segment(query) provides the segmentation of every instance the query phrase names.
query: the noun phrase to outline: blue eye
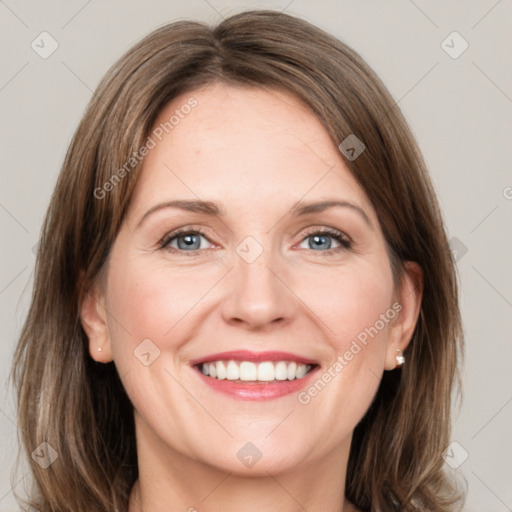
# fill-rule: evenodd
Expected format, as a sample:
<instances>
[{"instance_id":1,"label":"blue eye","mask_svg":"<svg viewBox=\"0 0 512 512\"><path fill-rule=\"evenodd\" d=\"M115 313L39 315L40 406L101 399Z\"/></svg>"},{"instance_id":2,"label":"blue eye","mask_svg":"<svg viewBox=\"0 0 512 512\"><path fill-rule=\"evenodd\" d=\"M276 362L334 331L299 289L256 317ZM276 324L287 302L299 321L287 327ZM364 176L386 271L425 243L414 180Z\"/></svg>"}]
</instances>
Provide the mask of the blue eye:
<instances>
[{"instance_id":1,"label":"blue eye","mask_svg":"<svg viewBox=\"0 0 512 512\"><path fill-rule=\"evenodd\" d=\"M308 246L307 248L318 252L332 252L351 248L351 242L346 235L339 231L327 228L324 228L313 232L306 236L303 243L308 240ZM334 239L339 246L332 248L332 240Z\"/></svg>"},{"instance_id":2,"label":"blue eye","mask_svg":"<svg viewBox=\"0 0 512 512\"><path fill-rule=\"evenodd\" d=\"M198 250L207 248L208 245L201 247L201 238L208 240L206 236L199 230L194 231L190 230L182 230L175 233L164 239L160 244L162 248L169 248L186 252L194 252ZM173 244L176 242L177 246Z\"/></svg>"},{"instance_id":3,"label":"blue eye","mask_svg":"<svg viewBox=\"0 0 512 512\"><path fill-rule=\"evenodd\" d=\"M308 247L302 247L313 251L331 254L351 248L352 244L351 240L343 233L337 230L329 228L322 228L311 232L304 237L301 243L308 242ZM187 253L191 256L196 254L196 252L212 246L207 243L201 245L201 238L209 243L208 237L198 229L192 230L185 228L170 234L159 243L160 248L169 250L172 252L178 252ZM338 246L333 247L333 239Z\"/></svg>"}]
</instances>

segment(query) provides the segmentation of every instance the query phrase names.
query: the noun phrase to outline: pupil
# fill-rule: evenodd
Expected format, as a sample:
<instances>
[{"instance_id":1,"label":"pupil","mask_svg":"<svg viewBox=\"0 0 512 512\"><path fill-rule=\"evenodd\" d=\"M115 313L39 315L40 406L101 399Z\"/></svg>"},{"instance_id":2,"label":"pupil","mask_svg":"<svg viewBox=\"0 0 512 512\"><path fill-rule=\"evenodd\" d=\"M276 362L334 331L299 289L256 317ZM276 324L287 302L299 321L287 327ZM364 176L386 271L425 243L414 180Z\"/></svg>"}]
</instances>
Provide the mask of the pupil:
<instances>
[{"instance_id":1,"label":"pupil","mask_svg":"<svg viewBox=\"0 0 512 512\"><path fill-rule=\"evenodd\" d=\"M330 245L330 241L329 237L322 235L314 235L313 237L314 243L317 248L327 241L328 243L326 248L329 249L331 244Z\"/></svg>"},{"instance_id":2,"label":"pupil","mask_svg":"<svg viewBox=\"0 0 512 512\"><path fill-rule=\"evenodd\" d=\"M197 235L185 235L179 240L183 240L184 244L185 244L186 248L191 248L191 246L195 244L197 245L197 240L194 240L194 238L197 238ZM195 247L193 248L197 248L199 247ZM184 247L179 247L182 248Z\"/></svg>"}]
</instances>

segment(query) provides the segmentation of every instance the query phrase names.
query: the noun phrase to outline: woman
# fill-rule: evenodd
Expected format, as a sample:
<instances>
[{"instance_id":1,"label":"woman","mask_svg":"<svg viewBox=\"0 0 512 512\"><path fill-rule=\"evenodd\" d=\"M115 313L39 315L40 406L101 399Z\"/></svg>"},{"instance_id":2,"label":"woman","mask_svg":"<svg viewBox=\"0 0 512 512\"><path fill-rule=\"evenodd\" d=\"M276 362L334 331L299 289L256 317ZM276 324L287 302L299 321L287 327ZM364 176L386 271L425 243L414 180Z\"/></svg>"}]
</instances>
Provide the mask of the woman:
<instances>
[{"instance_id":1,"label":"woman","mask_svg":"<svg viewBox=\"0 0 512 512\"><path fill-rule=\"evenodd\" d=\"M37 488L29 503L37 510L153 512L163 510L453 511L457 508L458 490L443 471L442 453L450 441L450 393L457 377L462 341L454 267L439 209L425 166L405 120L382 83L354 51L314 26L291 16L268 10L236 14L213 28L185 21L165 25L142 40L114 65L99 86L72 140L44 223L37 263L32 303L15 356L14 374L19 397L19 420Z\"/></svg>"}]
</instances>

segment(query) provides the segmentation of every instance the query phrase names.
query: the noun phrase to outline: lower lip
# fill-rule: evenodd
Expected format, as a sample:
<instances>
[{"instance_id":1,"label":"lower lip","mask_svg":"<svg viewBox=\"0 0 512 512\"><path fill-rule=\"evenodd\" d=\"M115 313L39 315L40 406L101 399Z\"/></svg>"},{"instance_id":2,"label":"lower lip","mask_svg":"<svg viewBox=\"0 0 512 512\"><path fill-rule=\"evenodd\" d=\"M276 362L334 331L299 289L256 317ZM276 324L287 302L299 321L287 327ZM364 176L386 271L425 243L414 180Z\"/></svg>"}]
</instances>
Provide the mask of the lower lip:
<instances>
[{"instance_id":1,"label":"lower lip","mask_svg":"<svg viewBox=\"0 0 512 512\"><path fill-rule=\"evenodd\" d=\"M239 383L225 379L221 380L204 375L198 367L194 368L204 383L214 390L240 400L249 400L258 401L275 399L289 394L296 393L305 387L311 379L312 375L316 373L319 367L317 366L310 371L306 376L301 379L295 379L291 381L262 382L260 383Z\"/></svg>"}]
</instances>

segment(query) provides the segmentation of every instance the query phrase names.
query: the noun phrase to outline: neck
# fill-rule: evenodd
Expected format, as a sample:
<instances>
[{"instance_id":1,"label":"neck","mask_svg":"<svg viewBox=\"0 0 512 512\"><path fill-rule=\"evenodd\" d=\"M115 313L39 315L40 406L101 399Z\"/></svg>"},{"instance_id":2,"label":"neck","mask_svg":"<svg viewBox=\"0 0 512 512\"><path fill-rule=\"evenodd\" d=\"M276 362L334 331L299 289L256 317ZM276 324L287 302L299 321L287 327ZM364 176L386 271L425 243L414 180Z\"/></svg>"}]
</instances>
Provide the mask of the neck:
<instances>
[{"instance_id":1,"label":"neck","mask_svg":"<svg viewBox=\"0 0 512 512\"><path fill-rule=\"evenodd\" d=\"M238 483L236 478L227 475L218 483L218 487L225 486L223 490L217 493L218 488L212 488L209 494L191 499L178 498L179 493L174 490L169 495L168 501L163 501L159 498L148 496L147 487L143 482L142 487L147 491L141 491L141 483L138 479L131 491L129 503L129 512L153 512L168 511L171 504L175 510L191 512L207 511L212 512L229 512L243 510L247 512L259 511L263 509L267 512L277 511L282 512L298 512L320 510L324 512L359 512L345 497L334 500L332 496L324 495L314 504L311 496L301 502L287 490L279 479L275 478L273 488L269 495L267 491L269 486L264 483L253 483L250 487ZM281 496L276 498L275 491L279 487ZM332 502L331 507L325 502ZM232 480L226 485L228 479ZM217 496L212 496L215 492Z\"/></svg>"}]
</instances>

